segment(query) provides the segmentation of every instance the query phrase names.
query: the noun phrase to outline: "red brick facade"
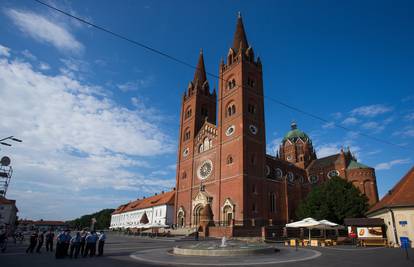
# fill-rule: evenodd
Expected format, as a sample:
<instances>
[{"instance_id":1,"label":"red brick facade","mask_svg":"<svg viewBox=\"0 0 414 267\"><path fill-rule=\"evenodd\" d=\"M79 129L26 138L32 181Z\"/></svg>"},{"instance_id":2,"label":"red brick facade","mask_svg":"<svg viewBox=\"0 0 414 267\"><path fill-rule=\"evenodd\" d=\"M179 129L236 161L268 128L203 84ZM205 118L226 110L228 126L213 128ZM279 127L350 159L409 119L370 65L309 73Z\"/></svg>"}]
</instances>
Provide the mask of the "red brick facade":
<instances>
[{"instance_id":1,"label":"red brick facade","mask_svg":"<svg viewBox=\"0 0 414 267\"><path fill-rule=\"evenodd\" d=\"M249 226L266 223L283 224L289 221L294 215L295 208L311 189L312 184L308 178L312 175L317 175L318 179L314 179L315 184L325 181L329 171L338 170L340 176L359 183L363 182L362 188L369 193L373 203L377 201L374 169L368 168L347 170L348 165L355 160L349 152L336 155L335 161L317 160L309 137L295 134L300 130L292 132L284 139L278 156L273 157L266 154L266 145L263 94L262 66L260 58L255 58L253 48L248 45L241 17L238 17L233 45L229 50L226 60L221 62L219 68L219 78L218 100L215 90L210 91L205 72L203 54L200 54L196 72L183 97L181 110L176 185L175 213L177 225L185 227L200 225L200 216L206 203L210 204L214 221L226 225L231 224Z\"/></svg>"}]
</instances>

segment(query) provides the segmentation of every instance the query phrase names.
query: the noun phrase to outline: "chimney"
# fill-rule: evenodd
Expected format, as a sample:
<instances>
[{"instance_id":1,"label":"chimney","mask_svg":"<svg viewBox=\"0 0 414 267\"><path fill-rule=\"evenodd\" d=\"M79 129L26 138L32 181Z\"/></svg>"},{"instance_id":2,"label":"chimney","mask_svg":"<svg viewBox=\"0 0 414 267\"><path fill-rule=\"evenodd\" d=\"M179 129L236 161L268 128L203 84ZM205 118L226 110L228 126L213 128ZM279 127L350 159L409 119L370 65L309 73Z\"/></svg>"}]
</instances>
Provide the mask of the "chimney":
<instances>
[{"instance_id":1,"label":"chimney","mask_svg":"<svg viewBox=\"0 0 414 267\"><path fill-rule=\"evenodd\" d=\"M164 194L164 191L161 191L161 194Z\"/></svg>"}]
</instances>

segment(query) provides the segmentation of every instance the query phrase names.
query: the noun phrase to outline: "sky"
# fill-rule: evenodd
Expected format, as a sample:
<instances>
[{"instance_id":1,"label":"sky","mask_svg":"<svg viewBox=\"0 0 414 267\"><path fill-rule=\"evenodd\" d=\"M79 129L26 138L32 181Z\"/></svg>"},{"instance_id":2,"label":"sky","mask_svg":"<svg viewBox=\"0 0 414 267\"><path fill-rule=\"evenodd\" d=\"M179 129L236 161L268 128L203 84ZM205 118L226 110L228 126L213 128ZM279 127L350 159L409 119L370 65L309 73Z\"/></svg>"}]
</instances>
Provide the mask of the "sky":
<instances>
[{"instance_id":1,"label":"sky","mask_svg":"<svg viewBox=\"0 0 414 267\"><path fill-rule=\"evenodd\" d=\"M0 146L0 156L10 156L14 171L7 197L16 200L20 218L67 220L105 208L116 208L119 204L174 188L180 106L182 94L193 76L194 70L90 27L29 0L16 1L0 0L0 137L14 136L24 141L10 147ZM248 41L263 63L267 152L274 155L281 140L289 129L292 119L311 137L319 158L335 153L343 146L350 148L360 162L375 167L380 198L413 166L414 132L414 18L414 3L409 1L122 1L47 1L47 3L195 65L202 48L207 71L217 75L220 59L226 56L232 42L238 10L242 14ZM275 103L270 97L324 118L329 122L322 122ZM396 144L390 145L363 137L361 133ZM217 78L209 77L210 87L217 87ZM346 132L334 125L344 126L352 130Z\"/></svg>"}]
</instances>

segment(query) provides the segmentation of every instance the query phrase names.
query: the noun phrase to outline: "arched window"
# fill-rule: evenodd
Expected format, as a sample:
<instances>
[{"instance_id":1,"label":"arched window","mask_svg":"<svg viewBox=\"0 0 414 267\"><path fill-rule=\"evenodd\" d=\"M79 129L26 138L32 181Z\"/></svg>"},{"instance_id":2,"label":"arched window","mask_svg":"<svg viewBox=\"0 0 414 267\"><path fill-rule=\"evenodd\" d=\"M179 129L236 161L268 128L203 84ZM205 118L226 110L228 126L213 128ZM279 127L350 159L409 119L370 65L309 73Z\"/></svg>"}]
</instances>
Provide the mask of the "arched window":
<instances>
[{"instance_id":1,"label":"arched window","mask_svg":"<svg viewBox=\"0 0 414 267\"><path fill-rule=\"evenodd\" d=\"M206 139L205 137L203 141L204 151L206 151L210 149L210 141L206 136Z\"/></svg>"},{"instance_id":2,"label":"arched window","mask_svg":"<svg viewBox=\"0 0 414 267\"><path fill-rule=\"evenodd\" d=\"M188 128L185 130L184 139L183 137L184 141L185 141L189 140L191 136L191 133L189 129Z\"/></svg>"},{"instance_id":3,"label":"arched window","mask_svg":"<svg viewBox=\"0 0 414 267\"><path fill-rule=\"evenodd\" d=\"M192 110L189 106L186 110L185 115L185 119L187 119L191 117L192 113Z\"/></svg>"},{"instance_id":4,"label":"arched window","mask_svg":"<svg viewBox=\"0 0 414 267\"><path fill-rule=\"evenodd\" d=\"M254 115L255 113L256 115L256 105L251 103L249 103L248 106L248 111L249 113Z\"/></svg>"},{"instance_id":5,"label":"arched window","mask_svg":"<svg viewBox=\"0 0 414 267\"><path fill-rule=\"evenodd\" d=\"M236 84L235 79L231 79L233 80L229 80L227 85L228 89L232 89L236 87Z\"/></svg>"},{"instance_id":6,"label":"arched window","mask_svg":"<svg viewBox=\"0 0 414 267\"><path fill-rule=\"evenodd\" d=\"M234 103L232 103L228 105L227 110L227 116L229 117L235 114L236 112L236 107Z\"/></svg>"},{"instance_id":7,"label":"arched window","mask_svg":"<svg viewBox=\"0 0 414 267\"><path fill-rule=\"evenodd\" d=\"M275 193L271 192L269 194L269 212L274 213L276 210L276 197Z\"/></svg>"},{"instance_id":8,"label":"arched window","mask_svg":"<svg viewBox=\"0 0 414 267\"><path fill-rule=\"evenodd\" d=\"M232 155L228 155L227 158L227 164L229 165L233 163L233 159Z\"/></svg>"},{"instance_id":9,"label":"arched window","mask_svg":"<svg viewBox=\"0 0 414 267\"><path fill-rule=\"evenodd\" d=\"M204 147L203 144L200 144L198 148L198 152L200 153L204 151Z\"/></svg>"}]
</instances>

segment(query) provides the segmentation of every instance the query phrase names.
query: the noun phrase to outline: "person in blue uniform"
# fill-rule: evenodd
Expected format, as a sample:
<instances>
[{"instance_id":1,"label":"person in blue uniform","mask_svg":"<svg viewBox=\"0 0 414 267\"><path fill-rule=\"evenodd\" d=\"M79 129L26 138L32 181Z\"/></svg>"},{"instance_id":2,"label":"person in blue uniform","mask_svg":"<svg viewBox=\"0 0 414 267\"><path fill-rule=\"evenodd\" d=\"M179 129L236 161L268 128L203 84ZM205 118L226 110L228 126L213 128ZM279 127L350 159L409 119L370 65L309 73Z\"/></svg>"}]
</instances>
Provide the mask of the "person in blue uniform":
<instances>
[{"instance_id":1,"label":"person in blue uniform","mask_svg":"<svg viewBox=\"0 0 414 267\"><path fill-rule=\"evenodd\" d=\"M70 243L70 258L73 258L73 254L75 254L75 258L77 258L79 253L80 247L81 236L79 232L77 232L75 236L71 238Z\"/></svg>"},{"instance_id":2,"label":"person in blue uniform","mask_svg":"<svg viewBox=\"0 0 414 267\"><path fill-rule=\"evenodd\" d=\"M98 256L102 256L103 254L104 246L106 238L106 236L104 232L105 231L100 231L100 233L98 237Z\"/></svg>"},{"instance_id":3,"label":"person in blue uniform","mask_svg":"<svg viewBox=\"0 0 414 267\"><path fill-rule=\"evenodd\" d=\"M64 246L66 239L65 232L63 231L59 233L56 238L56 244L55 255L56 259L59 259L64 257Z\"/></svg>"}]
</instances>

